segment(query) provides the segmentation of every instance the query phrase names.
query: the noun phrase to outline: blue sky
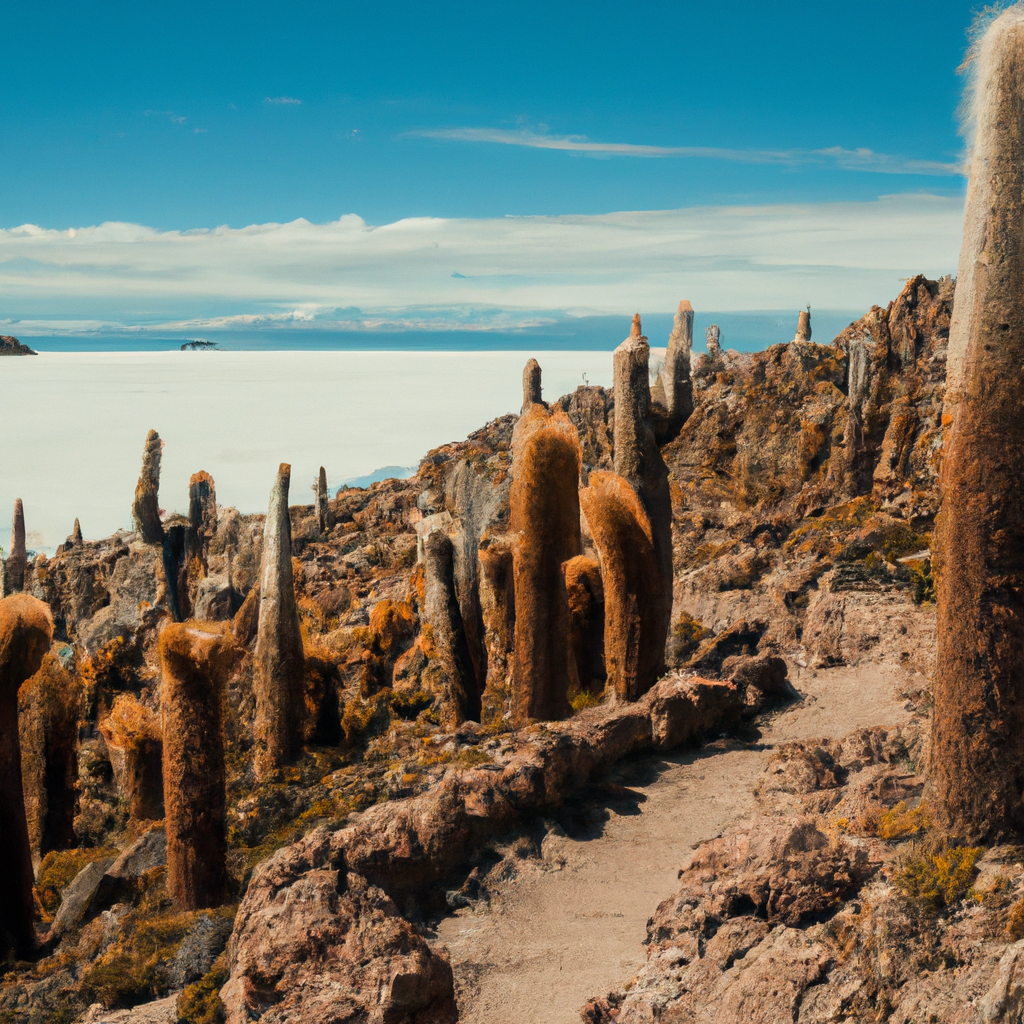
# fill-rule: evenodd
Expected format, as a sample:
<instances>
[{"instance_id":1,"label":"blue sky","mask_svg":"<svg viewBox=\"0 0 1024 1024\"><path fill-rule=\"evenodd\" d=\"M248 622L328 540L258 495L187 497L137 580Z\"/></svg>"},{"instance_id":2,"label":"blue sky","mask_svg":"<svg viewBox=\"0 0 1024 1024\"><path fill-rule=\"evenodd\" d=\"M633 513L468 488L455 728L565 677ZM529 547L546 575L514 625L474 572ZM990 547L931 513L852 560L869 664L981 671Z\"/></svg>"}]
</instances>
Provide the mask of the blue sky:
<instances>
[{"instance_id":1,"label":"blue sky","mask_svg":"<svg viewBox=\"0 0 1024 1024\"><path fill-rule=\"evenodd\" d=\"M955 270L962 179L955 111L962 82L957 75L973 7L952 2L762 3L548 3L175 3L3 4L0 18L7 68L0 90L0 322L79 317L82 323L130 323L296 313L330 319L339 307L362 309L598 310L634 300L668 310L687 288L694 264L679 264L655 291L625 286L603 305L594 298L616 275L636 272L643 247L613 248L573 304L571 274L553 287L525 287L532 253L561 243L507 235L500 218L592 218L629 211L795 207L814 233L839 220L878 234L877 252L850 266L847 234L829 251L775 260L763 226L779 218L752 215L749 251L719 252L707 238L689 254L706 258L708 272L745 263L731 300L708 287L705 308L774 308L793 304L782 273L823 282L818 304L849 309L890 298L898 275ZM231 282L214 272L225 254L212 252L202 298L173 293L165 283L207 259L181 256L176 231L304 222L325 226L347 215L359 217L366 230L418 217L462 224L478 248L447 253L434 236L426 243L443 251L431 273L408 282L414 301L403 301L401 273L387 294L340 287L351 251L321 293L284 284L268 293L266 280L303 263L293 231L275 264L245 286L249 250L233 252ZM61 234L26 237L10 231L28 223L55 233L118 221L152 230L167 254L139 271L124 243L94 234L87 259ZM894 208L918 221L921 194L933 197L928 230L912 245L892 224ZM566 266L592 246L582 233L561 256ZM514 268L493 257L500 245L520 247ZM486 291L458 283L483 276L491 282ZM661 269L672 239L659 241ZM538 271L553 286L555 269Z\"/></svg>"}]
</instances>

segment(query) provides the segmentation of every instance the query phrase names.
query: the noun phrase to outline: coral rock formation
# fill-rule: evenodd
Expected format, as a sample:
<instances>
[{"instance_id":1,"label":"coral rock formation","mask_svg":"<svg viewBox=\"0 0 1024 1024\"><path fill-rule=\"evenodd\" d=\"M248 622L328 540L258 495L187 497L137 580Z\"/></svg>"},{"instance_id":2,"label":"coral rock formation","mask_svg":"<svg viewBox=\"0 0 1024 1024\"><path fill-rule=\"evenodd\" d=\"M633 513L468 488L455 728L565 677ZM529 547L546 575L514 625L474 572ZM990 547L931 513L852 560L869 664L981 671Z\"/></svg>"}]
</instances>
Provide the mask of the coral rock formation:
<instances>
[{"instance_id":1,"label":"coral rock formation","mask_svg":"<svg viewBox=\"0 0 1024 1024\"><path fill-rule=\"evenodd\" d=\"M512 711L513 721L560 718L568 712L568 648L566 642L569 612L561 565L581 552L578 486L581 458L577 431L566 415L534 404L517 422L513 442L510 530L513 538L513 569L515 612Z\"/></svg>"},{"instance_id":2,"label":"coral rock formation","mask_svg":"<svg viewBox=\"0 0 1024 1024\"><path fill-rule=\"evenodd\" d=\"M271 496L264 531L260 584L258 628L254 659L253 686L256 698L255 738L257 771L261 776L288 763L294 755L298 742L304 673L304 654L295 594L292 564L291 526L288 507L290 465L281 464Z\"/></svg>"},{"instance_id":3,"label":"coral rock formation","mask_svg":"<svg viewBox=\"0 0 1024 1024\"><path fill-rule=\"evenodd\" d=\"M221 713L222 691L226 677L239 653L231 635L222 628L191 623L169 625L161 635L160 649L162 673L161 700L164 747L164 801L166 810L168 890L179 911L219 905L225 898L227 888L225 816L225 768Z\"/></svg>"},{"instance_id":4,"label":"coral rock formation","mask_svg":"<svg viewBox=\"0 0 1024 1024\"><path fill-rule=\"evenodd\" d=\"M159 544L163 542L164 533L160 518L158 498L161 456L163 444L156 431L152 429L148 432L145 443L142 466L133 504L133 521L144 542L150 544Z\"/></svg>"},{"instance_id":5,"label":"coral rock formation","mask_svg":"<svg viewBox=\"0 0 1024 1024\"><path fill-rule=\"evenodd\" d=\"M47 605L27 595L14 595L0 601L0 820L3 824L3 840L0 844L0 947L24 959L31 954L35 943L32 856L22 786L22 764L18 720L18 692L21 685L38 671L51 643L53 625Z\"/></svg>"},{"instance_id":6,"label":"coral rock formation","mask_svg":"<svg viewBox=\"0 0 1024 1024\"><path fill-rule=\"evenodd\" d=\"M971 839L1020 841L1024 836L1024 488L1024 424L1019 413L1024 384L1024 296L1019 285L1024 275L1024 212L1020 200L1024 182L1024 15L1016 5L992 22L979 46L974 93L976 128L956 296L949 343L949 370L944 417L947 428L940 480L941 508L936 533L939 625L930 778L937 804L952 828Z\"/></svg>"}]
</instances>

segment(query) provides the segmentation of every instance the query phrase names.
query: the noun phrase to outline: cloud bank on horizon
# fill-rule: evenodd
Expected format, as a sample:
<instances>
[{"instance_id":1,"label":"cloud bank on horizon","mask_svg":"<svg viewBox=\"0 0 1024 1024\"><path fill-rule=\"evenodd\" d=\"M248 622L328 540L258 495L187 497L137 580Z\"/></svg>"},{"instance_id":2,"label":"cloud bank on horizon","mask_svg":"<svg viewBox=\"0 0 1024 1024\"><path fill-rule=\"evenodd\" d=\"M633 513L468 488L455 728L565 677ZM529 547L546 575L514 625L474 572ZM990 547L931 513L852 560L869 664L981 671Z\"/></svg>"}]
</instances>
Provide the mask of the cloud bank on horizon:
<instances>
[{"instance_id":1,"label":"cloud bank on horizon","mask_svg":"<svg viewBox=\"0 0 1024 1024\"><path fill-rule=\"evenodd\" d=\"M962 197L903 194L862 202L722 206L585 215L478 218L409 218L374 227L353 213L319 225L305 220L186 231L165 231L123 222L60 231L27 225L0 231L0 329L26 335L144 330L169 331L294 328L510 328L536 325L564 315L669 311L685 296L701 309L728 311L798 308L808 303L824 309L858 310L888 301L900 288L900 280L919 272L934 276L955 272L964 209Z\"/></svg>"}]
</instances>

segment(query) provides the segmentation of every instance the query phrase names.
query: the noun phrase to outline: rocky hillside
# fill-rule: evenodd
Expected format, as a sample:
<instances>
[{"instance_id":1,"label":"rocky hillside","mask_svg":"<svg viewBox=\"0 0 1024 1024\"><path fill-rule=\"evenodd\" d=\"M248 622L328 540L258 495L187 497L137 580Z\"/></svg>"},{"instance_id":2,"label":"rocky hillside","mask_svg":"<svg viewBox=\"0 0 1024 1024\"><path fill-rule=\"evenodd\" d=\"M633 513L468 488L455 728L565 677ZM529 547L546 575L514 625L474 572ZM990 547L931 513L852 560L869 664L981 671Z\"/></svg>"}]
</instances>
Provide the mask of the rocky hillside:
<instances>
[{"instance_id":1,"label":"rocky hillside","mask_svg":"<svg viewBox=\"0 0 1024 1024\"><path fill-rule=\"evenodd\" d=\"M897 642L925 667L932 644L929 544L935 511L945 357L954 285L916 277L886 309L876 307L826 346L800 339L753 355L714 350L692 364L692 411L683 421L643 394L630 414L650 431L635 441L638 463L631 477L614 445L626 398L585 386L547 406L529 388L526 410L427 454L414 477L321 495L313 506L291 506L285 525L217 506L213 480L193 476L191 515L156 518L160 441L152 434L135 503L140 530L86 543L77 529L52 559L11 550L5 592L23 591L50 606L54 647L19 694L24 789L36 875L38 959L10 962L0 990L0 1011L13 1021L71 1020L87 1009L129 1007L183 991L175 1005L182 1021L456 1020L451 967L427 935L428 924L485 883L515 836L618 758L748 727L753 716L791 695L785 664L839 665L886 638L885 606L925 608ZM879 847L838 846L820 821L846 798L838 780L829 806L789 801L784 819L694 855L681 896L652 923L652 954L638 992L660 993L684 945L690 962L732 922L731 958L765 940L774 925L857 930L841 916L891 856ZM225 671L222 706L226 894L217 906L184 907L169 896L165 815L167 626L192 619L215 624L237 649ZM554 585L567 601L558 713L521 713L521 643L525 564L516 540L525 530L570 552ZM267 765L260 715L267 687L259 641L279 579L293 579L301 662L291 707L295 755ZM618 609L615 551L636 551L659 574L657 494L664 487L672 611L656 654L661 681L628 693L659 610ZM875 753L790 751L785 758L845 781L854 772L897 795L913 821L921 786L877 780L920 741L909 735L865 740ZM787 847L806 851L793 881L754 899L748 872L723 897L716 887L737 843L769 868ZM583 532L554 538L548 528L576 498L513 490L576 458ZM657 998L613 995L586 1010L592 1020L688 1019L689 1002L662 1019ZM265 548L288 532L291 546L269 577ZM880 1007L892 988L864 983L858 1005ZM844 981L876 969L864 958L849 963ZM551 515L530 518L541 500L554 502Z\"/></svg>"}]
</instances>

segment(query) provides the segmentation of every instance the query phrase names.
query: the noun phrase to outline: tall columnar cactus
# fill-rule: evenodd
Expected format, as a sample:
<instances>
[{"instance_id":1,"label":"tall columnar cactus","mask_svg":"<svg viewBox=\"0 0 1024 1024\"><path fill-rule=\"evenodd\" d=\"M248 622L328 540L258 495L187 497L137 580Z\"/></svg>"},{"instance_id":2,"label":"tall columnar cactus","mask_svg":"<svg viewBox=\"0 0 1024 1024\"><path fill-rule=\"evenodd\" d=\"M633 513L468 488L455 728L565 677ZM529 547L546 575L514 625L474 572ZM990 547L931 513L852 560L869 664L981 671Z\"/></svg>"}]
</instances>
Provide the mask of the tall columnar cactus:
<instances>
[{"instance_id":1,"label":"tall columnar cactus","mask_svg":"<svg viewBox=\"0 0 1024 1024\"><path fill-rule=\"evenodd\" d=\"M133 518L136 528L141 535L144 542L150 544L161 544L165 534L160 520L158 497L161 459L163 443L155 430L151 429L147 434L144 449L142 466L133 504Z\"/></svg>"},{"instance_id":2,"label":"tall columnar cactus","mask_svg":"<svg viewBox=\"0 0 1024 1024\"><path fill-rule=\"evenodd\" d=\"M11 542L11 550L6 562L6 594L18 593L23 590L28 566L27 555L25 519L22 498L15 500L12 519Z\"/></svg>"},{"instance_id":3,"label":"tall columnar cactus","mask_svg":"<svg viewBox=\"0 0 1024 1024\"><path fill-rule=\"evenodd\" d=\"M930 772L931 799L951 829L972 840L1024 839L1024 417L1020 414L1024 386L1024 116L1024 6L1017 4L991 22L975 49L972 93L974 138L962 246L949 344L944 451L940 477L941 508L936 531L938 622L938 654L935 680Z\"/></svg>"},{"instance_id":4,"label":"tall columnar cactus","mask_svg":"<svg viewBox=\"0 0 1024 1024\"><path fill-rule=\"evenodd\" d=\"M254 689L256 701L255 737L257 774L261 777L287 764L295 754L298 743L304 679L304 653L293 579L291 548L291 527L288 508L290 465L281 463L271 496L264 529L260 583L258 630L254 656Z\"/></svg>"},{"instance_id":5,"label":"tall columnar cactus","mask_svg":"<svg viewBox=\"0 0 1024 1024\"><path fill-rule=\"evenodd\" d=\"M670 428L677 432L693 412L693 395L691 375L691 360L694 312L689 300L681 300L674 318L673 327L668 343L665 363L662 378Z\"/></svg>"},{"instance_id":6,"label":"tall columnar cactus","mask_svg":"<svg viewBox=\"0 0 1024 1024\"><path fill-rule=\"evenodd\" d=\"M34 917L32 856L23 795L18 716L18 692L21 685L38 671L52 640L53 625L48 606L28 595L14 595L0 601L0 827L3 837L0 847L0 948L22 958L29 956L34 948Z\"/></svg>"},{"instance_id":7,"label":"tall columnar cactus","mask_svg":"<svg viewBox=\"0 0 1024 1024\"><path fill-rule=\"evenodd\" d=\"M480 695L475 691L469 650L455 585L452 541L444 530L434 530L425 538L423 622L431 629L434 646L445 668L447 681L442 703L442 713L445 725L453 729L468 719L480 720Z\"/></svg>"},{"instance_id":8,"label":"tall columnar cactus","mask_svg":"<svg viewBox=\"0 0 1024 1024\"><path fill-rule=\"evenodd\" d=\"M327 480L325 468L321 465L318 476L316 494L316 510L318 530L322 534L326 532L329 526L329 498Z\"/></svg>"},{"instance_id":9,"label":"tall columnar cactus","mask_svg":"<svg viewBox=\"0 0 1024 1024\"><path fill-rule=\"evenodd\" d=\"M542 395L542 370L536 359L531 358L525 366L523 376L523 400L522 413L526 413L533 404L543 404Z\"/></svg>"},{"instance_id":10,"label":"tall columnar cactus","mask_svg":"<svg viewBox=\"0 0 1024 1024\"><path fill-rule=\"evenodd\" d=\"M651 688L664 661L665 635L661 625L663 599L657 584L659 572L650 521L633 487L618 474L596 471L591 473L588 487L581 491L580 498L586 520L600 559L601 579L604 601L604 656L608 685L621 700L634 701Z\"/></svg>"},{"instance_id":11,"label":"tall columnar cactus","mask_svg":"<svg viewBox=\"0 0 1024 1024\"><path fill-rule=\"evenodd\" d=\"M551 412L543 405L533 404L520 418L514 430L510 503L515 608L512 713L515 722L563 717L568 711L568 633L569 611L561 564L581 553L581 539L578 487L582 460L577 429L563 412Z\"/></svg>"},{"instance_id":12,"label":"tall columnar cactus","mask_svg":"<svg viewBox=\"0 0 1024 1024\"><path fill-rule=\"evenodd\" d=\"M230 632L220 625L192 623L167 625L160 637L164 799L166 814L168 890L176 908L189 911L222 903L227 896L225 766L221 708L222 692L227 675L240 653Z\"/></svg>"},{"instance_id":13,"label":"tall columnar cactus","mask_svg":"<svg viewBox=\"0 0 1024 1024\"><path fill-rule=\"evenodd\" d=\"M56 655L50 651L44 658L40 669L21 688L19 694L19 732L22 756L22 782L31 843L34 857L40 858L50 851L72 848L76 843L74 824L78 775L79 725L82 694L82 683L69 673Z\"/></svg>"},{"instance_id":14,"label":"tall columnar cactus","mask_svg":"<svg viewBox=\"0 0 1024 1024\"><path fill-rule=\"evenodd\" d=\"M614 351L615 414L614 419L614 471L634 489L646 516L657 569L645 585L651 592L650 601L645 601L649 618L644 630L650 630L653 645L664 650L671 618L673 578L673 562L671 520L671 497L668 482L668 472L659 450L652 427L649 376L649 345L642 333L640 316L634 317L630 336Z\"/></svg>"}]
</instances>

